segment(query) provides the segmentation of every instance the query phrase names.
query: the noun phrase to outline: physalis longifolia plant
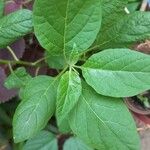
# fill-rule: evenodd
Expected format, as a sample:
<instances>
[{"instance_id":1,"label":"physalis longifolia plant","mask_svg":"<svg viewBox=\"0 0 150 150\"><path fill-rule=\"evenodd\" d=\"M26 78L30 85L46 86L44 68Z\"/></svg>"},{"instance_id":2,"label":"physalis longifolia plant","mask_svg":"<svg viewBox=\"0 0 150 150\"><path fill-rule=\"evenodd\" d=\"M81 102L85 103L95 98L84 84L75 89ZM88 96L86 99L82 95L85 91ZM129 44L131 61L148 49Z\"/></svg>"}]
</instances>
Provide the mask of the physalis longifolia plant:
<instances>
[{"instance_id":1,"label":"physalis longifolia plant","mask_svg":"<svg viewBox=\"0 0 150 150\"><path fill-rule=\"evenodd\" d=\"M140 143L135 124L132 117L124 103L123 98L136 95L146 90L150 89L150 56L145 54L128 49L133 43L150 38L150 13L137 11L133 13L127 14L124 10L128 2L127 0L35 0L33 11L33 20L34 32L40 44L45 50L45 59L50 68L54 68L61 71L59 75L55 77L45 76L30 77L26 72L24 68L19 68L10 75L7 80L5 85L9 88L20 88L20 98L22 99L15 113L13 120L13 136L16 143L28 140L24 147L24 150L36 150L42 147L48 150L54 150L58 149L56 137L47 131L42 131L47 125L52 116L56 117L58 129L61 134L70 134L76 135L65 142L64 149L69 150L69 147L87 150L140 150ZM22 13L24 17L29 15L25 15L26 11L21 10L15 14L0 21L0 38L1 45L6 45L13 35L18 35L17 26L20 32L28 27L27 19L22 17L17 17L17 14ZM1 26L6 20L10 22L10 26ZM27 23L22 26L17 23L22 23L23 19ZM16 16L16 23L12 23L13 16ZM8 41L6 34L9 33Z\"/></svg>"}]
</instances>

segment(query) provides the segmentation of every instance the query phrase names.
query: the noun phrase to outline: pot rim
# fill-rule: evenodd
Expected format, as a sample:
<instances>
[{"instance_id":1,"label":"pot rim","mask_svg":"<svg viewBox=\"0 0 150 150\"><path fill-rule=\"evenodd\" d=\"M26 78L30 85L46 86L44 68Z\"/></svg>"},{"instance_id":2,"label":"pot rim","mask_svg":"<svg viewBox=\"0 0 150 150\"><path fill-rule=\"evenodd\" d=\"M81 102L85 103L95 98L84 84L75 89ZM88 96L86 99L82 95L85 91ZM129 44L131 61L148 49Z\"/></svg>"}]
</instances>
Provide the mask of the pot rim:
<instances>
[{"instance_id":1,"label":"pot rim","mask_svg":"<svg viewBox=\"0 0 150 150\"><path fill-rule=\"evenodd\" d=\"M132 111L139 114L144 115L150 115L150 110L144 110L143 108L143 110L136 107L134 107L136 106L132 104L134 103L131 103L132 98L130 97L126 98L125 97L125 102L128 108Z\"/></svg>"}]
</instances>

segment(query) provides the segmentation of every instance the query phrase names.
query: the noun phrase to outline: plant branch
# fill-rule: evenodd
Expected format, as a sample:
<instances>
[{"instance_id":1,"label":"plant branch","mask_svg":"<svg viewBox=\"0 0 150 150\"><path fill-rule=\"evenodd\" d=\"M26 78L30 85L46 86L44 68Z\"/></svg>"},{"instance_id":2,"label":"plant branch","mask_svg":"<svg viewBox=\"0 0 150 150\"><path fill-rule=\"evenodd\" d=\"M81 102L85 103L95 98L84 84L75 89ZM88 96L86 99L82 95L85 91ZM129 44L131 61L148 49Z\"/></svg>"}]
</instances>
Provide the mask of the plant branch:
<instances>
[{"instance_id":1,"label":"plant branch","mask_svg":"<svg viewBox=\"0 0 150 150\"><path fill-rule=\"evenodd\" d=\"M75 65L72 67L80 69L83 67Z\"/></svg>"},{"instance_id":2,"label":"plant branch","mask_svg":"<svg viewBox=\"0 0 150 150\"><path fill-rule=\"evenodd\" d=\"M19 60L11 48L12 47L7 46L8 51L10 52L15 61L19 61Z\"/></svg>"},{"instance_id":3,"label":"plant branch","mask_svg":"<svg viewBox=\"0 0 150 150\"><path fill-rule=\"evenodd\" d=\"M15 65L15 64L29 66L34 66L32 67L36 66L38 67L42 66L37 63L33 62L29 62L18 60L20 61L14 60L6 60L0 59L0 64L7 64L7 65L11 64Z\"/></svg>"},{"instance_id":4,"label":"plant branch","mask_svg":"<svg viewBox=\"0 0 150 150\"><path fill-rule=\"evenodd\" d=\"M45 56L44 58L42 58L38 60L31 64L35 65L34 66L45 60Z\"/></svg>"},{"instance_id":5,"label":"plant branch","mask_svg":"<svg viewBox=\"0 0 150 150\"><path fill-rule=\"evenodd\" d=\"M97 46L96 44L95 46L88 49L87 52L95 50L99 48L98 44Z\"/></svg>"},{"instance_id":6,"label":"plant branch","mask_svg":"<svg viewBox=\"0 0 150 150\"><path fill-rule=\"evenodd\" d=\"M27 0L24 2L21 3L24 5L25 5L33 1L34 0Z\"/></svg>"},{"instance_id":7,"label":"plant branch","mask_svg":"<svg viewBox=\"0 0 150 150\"><path fill-rule=\"evenodd\" d=\"M68 64L57 76L56 78L58 79L59 77L63 75L68 68Z\"/></svg>"},{"instance_id":8,"label":"plant branch","mask_svg":"<svg viewBox=\"0 0 150 150\"><path fill-rule=\"evenodd\" d=\"M8 66L11 73L13 73L13 69L12 68L11 63L9 63Z\"/></svg>"},{"instance_id":9,"label":"plant branch","mask_svg":"<svg viewBox=\"0 0 150 150\"><path fill-rule=\"evenodd\" d=\"M40 72L40 67L38 67L35 72L35 76L38 76L39 70Z\"/></svg>"}]
</instances>

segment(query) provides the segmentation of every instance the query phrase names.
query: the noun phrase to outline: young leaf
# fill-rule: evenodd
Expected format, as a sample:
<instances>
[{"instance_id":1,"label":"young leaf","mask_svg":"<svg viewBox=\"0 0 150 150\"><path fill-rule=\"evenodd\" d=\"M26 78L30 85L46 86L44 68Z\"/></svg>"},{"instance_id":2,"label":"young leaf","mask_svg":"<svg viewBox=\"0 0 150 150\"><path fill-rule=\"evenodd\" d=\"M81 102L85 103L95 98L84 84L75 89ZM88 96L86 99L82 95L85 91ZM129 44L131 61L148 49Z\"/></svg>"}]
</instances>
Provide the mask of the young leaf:
<instances>
[{"instance_id":1,"label":"young leaf","mask_svg":"<svg viewBox=\"0 0 150 150\"><path fill-rule=\"evenodd\" d=\"M19 67L21 68L18 68L13 72L9 75L5 81L5 87L7 87L9 89L16 88L20 88L24 87L31 78L31 77L26 71L24 67Z\"/></svg>"},{"instance_id":2,"label":"young leaf","mask_svg":"<svg viewBox=\"0 0 150 150\"><path fill-rule=\"evenodd\" d=\"M23 150L58 150L57 140L53 134L47 131L41 131L41 132L31 139L27 141L23 148Z\"/></svg>"},{"instance_id":3,"label":"young leaf","mask_svg":"<svg viewBox=\"0 0 150 150\"><path fill-rule=\"evenodd\" d=\"M0 0L0 19L3 15L4 11L4 0Z\"/></svg>"},{"instance_id":4,"label":"young leaf","mask_svg":"<svg viewBox=\"0 0 150 150\"><path fill-rule=\"evenodd\" d=\"M127 49L108 49L94 55L88 59L86 63L82 66L83 75L87 83L91 86L100 94L108 96L117 97L125 97L137 95L137 94L147 90L150 89L150 56L148 55Z\"/></svg>"},{"instance_id":5,"label":"young leaf","mask_svg":"<svg viewBox=\"0 0 150 150\"><path fill-rule=\"evenodd\" d=\"M48 121L52 116L53 115L55 110L56 94L56 83L54 79L50 77L46 76L39 76L30 80L30 81L26 86L23 93L23 100L20 104L16 110L13 120L13 127L14 141L17 143L23 141L32 137L36 134L42 129L44 128Z\"/></svg>"},{"instance_id":6,"label":"young leaf","mask_svg":"<svg viewBox=\"0 0 150 150\"><path fill-rule=\"evenodd\" d=\"M76 137L72 137L66 141L63 147L63 150L91 150L93 149L89 147L80 140L80 139Z\"/></svg>"},{"instance_id":7,"label":"young leaf","mask_svg":"<svg viewBox=\"0 0 150 150\"><path fill-rule=\"evenodd\" d=\"M65 60L63 54L59 55L54 55L50 53L47 51L45 53L46 61L48 64L50 68L52 68L63 69L67 64L68 61L68 64L72 65L76 63L77 62L79 58L79 54L77 50L76 45L74 45L72 50L71 51L70 55L68 57L67 63Z\"/></svg>"},{"instance_id":8,"label":"young leaf","mask_svg":"<svg viewBox=\"0 0 150 150\"><path fill-rule=\"evenodd\" d=\"M70 72L66 72L62 77L59 84L57 92L57 96L56 111L57 122L59 127L62 132L65 132L65 129L63 127L67 121L68 120L68 116L70 112L74 107L78 101L81 93L81 82L80 78L77 73L76 73L72 71L68 71Z\"/></svg>"},{"instance_id":9,"label":"young leaf","mask_svg":"<svg viewBox=\"0 0 150 150\"><path fill-rule=\"evenodd\" d=\"M0 19L0 48L6 47L7 46L12 43L16 40L25 35L31 32L32 32L32 27L33 29L32 22L32 12L28 10L23 9L18 11L17 11L6 16Z\"/></svg>"},{"instance_id":10,"label":"young leaf","mask_svg":"<svg viewBox=\"0 0 150 150\"><path fill-rule=\"evenodd\" d=\"M77 50L81 53L85 51L94 41L100 28L101 22L101 0L78 0L74 1L68 0L36 0L34 5L34 9L33 13L34 23L35 33L38 39L42 46L52 54L60 54L69 55L72 49L75 42L77 46Z\"/></svg>"},{"instance_id":11,"label":"young leaf","mask_svg":"<svg viewBox=\"0 0 150 150\"><path fill-rule=\"evenodd\" d=\"M83 86L82 94L79 99L78 103L69 116L69 120L71 127L71 128L76 135L92 147L98 150L109 150L107 149L116 150L118 149L123 150L139 150L140 148L139 143L138 133L137 135L135 124L128 110L125 105L121 99L114 98L102 96L98 94L91 88L86 84L85 83L81 86Z\"/></svg>"},{"instance_id":12,"label":"young leaf","mask_svg":"<svg viewBox=\"0 0 150 150\"><path fill-rule=\"evenodd\" d=\"M134 12L136 13L129 14L122 17L111 26L112 27L106 28L106 30L105 31L99 34L97 40L95 44L101 48L102 49L108 48L127 47L132 44L139 41L149 38L150 38L150 13L148 12Z\"/></svg>"},{"instance_id":13,"label":"young leaf","mask_svg":"<svg viewBox=\"0 0 150 150\"><path fill-rule=\"evenodd\" d=\"M0 103L5 102L16 96L17 92L15 89L11 90L9 90L6 88L5 88L4 84L6 77L5 70L4 69L0 67Z\"/></svg>"},{"instance_id":14,"label":"young leaf","mask_svg":"<svg viewBox=\"0 0 150 150\"><path fill-rule=\"evenodd\" d=\"M73 47L73 49L72 49L68 58L68 64L71 66L77 63L79 59L79 55L80 56L78 51L77 48L76 44L74 44Z\"/></svg>"}]
</instances>

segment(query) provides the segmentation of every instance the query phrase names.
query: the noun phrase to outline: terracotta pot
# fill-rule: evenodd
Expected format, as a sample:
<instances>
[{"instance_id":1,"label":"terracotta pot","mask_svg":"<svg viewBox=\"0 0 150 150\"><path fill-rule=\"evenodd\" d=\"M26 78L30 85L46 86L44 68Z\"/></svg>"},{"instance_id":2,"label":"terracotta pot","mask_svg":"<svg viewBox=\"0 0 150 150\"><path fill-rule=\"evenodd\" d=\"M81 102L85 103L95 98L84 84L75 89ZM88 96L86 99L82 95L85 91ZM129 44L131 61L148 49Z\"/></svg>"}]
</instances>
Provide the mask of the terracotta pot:
<instances>
[{"instance_id":1,"label":"terracotta pot","mask_svg":"<svg viewBox=\"0 0 150 150\"><path fill-rule=\"evenodd\" d=\"M129 98L125 98L125 102L129 109L134 112L141 115L150 115L150 109L144 109L140 104L136 103L134 99L131 97Z\"/></svg>"},{"instance_id":2,"label":"terracotta pot","mask_svg":"<svg viewBox=\"0 0 150 150\"><path fill-rule=\"evenodd\" d=\"M133 115L135 119L137 119L142 122L146 125L150 125L150 109L146 108L148 109L146 109L139 103L135 100L135 97L128 97L130 98L125 98L125 102L127 106ZM149 92L150 94L150 91Z\"/></svg>"}]
</instances>

